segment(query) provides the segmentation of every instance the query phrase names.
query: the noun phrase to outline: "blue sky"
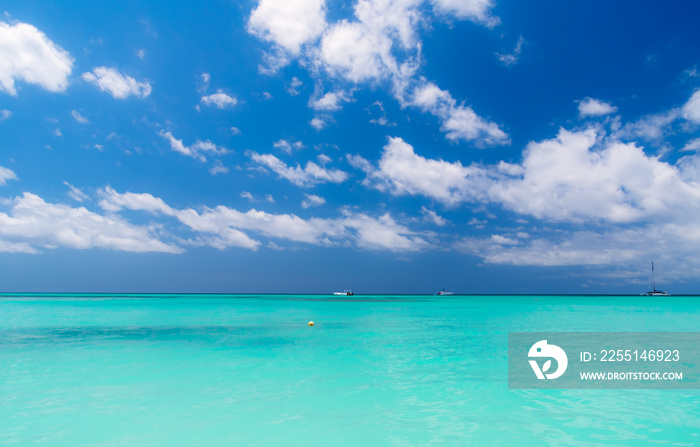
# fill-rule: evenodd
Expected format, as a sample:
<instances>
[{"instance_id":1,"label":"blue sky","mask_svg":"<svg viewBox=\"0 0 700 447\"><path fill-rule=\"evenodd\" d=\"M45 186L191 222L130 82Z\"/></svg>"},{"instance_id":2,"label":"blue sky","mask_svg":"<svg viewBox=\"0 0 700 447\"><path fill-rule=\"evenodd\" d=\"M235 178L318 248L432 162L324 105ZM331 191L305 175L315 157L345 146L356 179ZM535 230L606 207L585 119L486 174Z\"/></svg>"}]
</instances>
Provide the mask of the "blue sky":
<instances>
[{"instance_id":1,"label":"blue sky","mask_svg":"<svg viewBox=\"0 0 700 447\"><path fill-rule=\"evenodd\" d=\"M700 55L699 8L693 1L660 6L657 2L514 2L481 0L383 1L263 0L259 2L212 1L203 6L188 2L35 2L3 1L0 24L0 289L11 291L224 292L326 292L347 288L370 293L431 293L445 288L461 293L638 293L647 290L649 263L655 260L659 285L674 293L696 293L700 284Z\"/></svg>"}]
</instances>

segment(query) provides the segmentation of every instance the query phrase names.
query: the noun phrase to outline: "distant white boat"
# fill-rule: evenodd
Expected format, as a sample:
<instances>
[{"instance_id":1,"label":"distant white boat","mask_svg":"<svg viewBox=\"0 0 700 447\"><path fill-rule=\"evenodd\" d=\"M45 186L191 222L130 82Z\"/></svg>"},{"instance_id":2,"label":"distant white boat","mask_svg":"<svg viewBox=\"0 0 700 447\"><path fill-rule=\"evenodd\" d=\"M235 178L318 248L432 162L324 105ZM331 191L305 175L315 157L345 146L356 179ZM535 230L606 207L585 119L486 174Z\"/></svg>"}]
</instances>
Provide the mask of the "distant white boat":
<instances>
[{"instance_id":1,"label":"distant white boat","mask_svg":"<svg viewBox=\"0 0 700 447\"><path fill-rule=\"evenodd\" d=\"M333 292L333 295L340 296L353 296L353 292L350 290L345 290L342 292Z\"/></svg>"},{"instance_id":2,"label":"distant white boat","mask_svg":"<svg viewBox=\"0 0 700 447\"><path fill-rule=\"evenodd\" d=\"M438 295L453 295L453 292L446 291L444 288L443 290L438 293Z\"/></svg>"},{"instance_id":3,"label":"distant white boat","mask_svg":"<svg viewBox=\"0 0 700 447\"><path fill-rule=\"evenodd\" d=\"M655 287L654 268L654 264L652 261L651 266L650 291L646 292L641 295L650 296L670 296L670 294L662 290L657 290Z\"/></svg>"}]
</instances>

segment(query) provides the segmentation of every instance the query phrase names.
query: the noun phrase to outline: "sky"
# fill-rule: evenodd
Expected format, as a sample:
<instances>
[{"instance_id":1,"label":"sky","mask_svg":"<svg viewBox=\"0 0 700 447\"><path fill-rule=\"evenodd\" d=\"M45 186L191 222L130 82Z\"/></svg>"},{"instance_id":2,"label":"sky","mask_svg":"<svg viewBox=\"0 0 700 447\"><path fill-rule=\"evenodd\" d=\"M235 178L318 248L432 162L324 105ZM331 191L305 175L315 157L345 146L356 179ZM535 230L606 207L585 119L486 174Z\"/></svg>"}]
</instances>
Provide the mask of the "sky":
<instances>
[{"instance_id":1,"label":"sky","mask_svg":"<svg viewBox=\"0 0 700 447\"><path fill-rule=\"evenodd\" d=\"M324 293L351 288L357 293L435 293L444 288L459 293L644 293L648 288L651 261L655 262L657 287L678 295L700 292L700 5L689 0L664 4L647 1L531 2L488 0L324 0L72 2L9 0L0 5L0 290L11 292L121 292Z\"/></svg>"}]
</instances>

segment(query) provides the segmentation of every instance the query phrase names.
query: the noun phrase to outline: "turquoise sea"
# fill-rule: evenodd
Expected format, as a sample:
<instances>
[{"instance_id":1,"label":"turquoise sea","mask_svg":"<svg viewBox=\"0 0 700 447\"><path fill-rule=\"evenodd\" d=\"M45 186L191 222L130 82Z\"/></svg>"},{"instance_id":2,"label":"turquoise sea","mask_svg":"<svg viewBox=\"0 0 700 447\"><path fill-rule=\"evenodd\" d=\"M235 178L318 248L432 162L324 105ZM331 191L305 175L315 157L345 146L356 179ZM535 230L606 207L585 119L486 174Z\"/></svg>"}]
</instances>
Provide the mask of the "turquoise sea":
<instances>
[{"instance_id":1,"label":"turquoise sea","mask_svg":"<svg viewBox=\"0 0 700 447\"><path fill-rule=\"evenodd\" d=\"M408 446L434 445L573 446L700 445L700 390L509 390L507 382L507 333L513 331L697 331L700 325L700 297L580 296L365 296L339 297L312 295L19 295L0 295L0 444L63 446Z\"/></svg>"}]
</instances>

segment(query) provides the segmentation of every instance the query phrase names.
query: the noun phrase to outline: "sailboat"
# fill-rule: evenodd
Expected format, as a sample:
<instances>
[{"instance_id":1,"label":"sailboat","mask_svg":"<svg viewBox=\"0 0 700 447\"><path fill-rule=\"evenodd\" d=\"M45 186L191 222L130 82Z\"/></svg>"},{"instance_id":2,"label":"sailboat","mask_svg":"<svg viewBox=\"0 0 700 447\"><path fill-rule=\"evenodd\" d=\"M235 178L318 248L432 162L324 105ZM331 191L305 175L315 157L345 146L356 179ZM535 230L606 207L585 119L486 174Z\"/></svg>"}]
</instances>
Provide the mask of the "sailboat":
<instances>
[{"instance_id":1,"label":"sailboat","mask_svg":"<svg viewBox=\"0 0 700 447\"><path fill-rule=\"evenodd\" d=\"M651 296L669 296L670 294L662 290L658 290L655 288L654 271L654 264L652 261L651 266L651 290L647 292L642 294L642 295Z\"/></svg>"}]
</instances>

